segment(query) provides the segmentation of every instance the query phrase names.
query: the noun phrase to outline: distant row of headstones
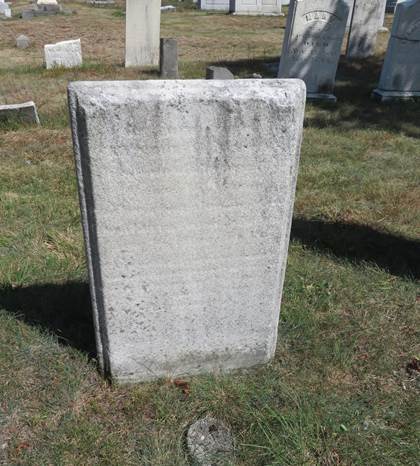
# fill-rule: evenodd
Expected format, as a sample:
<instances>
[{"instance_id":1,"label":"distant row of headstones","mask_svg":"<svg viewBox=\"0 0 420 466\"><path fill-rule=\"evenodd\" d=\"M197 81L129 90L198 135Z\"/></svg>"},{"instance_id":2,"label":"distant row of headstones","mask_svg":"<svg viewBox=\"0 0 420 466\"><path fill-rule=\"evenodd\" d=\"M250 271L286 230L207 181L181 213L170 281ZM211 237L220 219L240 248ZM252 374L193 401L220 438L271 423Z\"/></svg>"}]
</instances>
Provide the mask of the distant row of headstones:
<instances>
[{"instance_id":1,"label":"distant row of headstones","mask_svg":"<svg viewBox=\"0 0 420 466\"><path fill-rule=\"evenodd\" d=\"M200 10L231 12L235 14L248 15L283 15L282 6L286 6L290 4L290 0L194 0ZM382 24L384 23L385 15L385 10L394 12L397 1L395 0L385 0L383 3L384 7L381 10ZM346 0L350 8L350 12L347 25L349 26L351 21L353 8L355 0Z\"/></svg>"},{"instance_id":2,"label":"distant row of headstones","mask_svg":"<svg viewBox=\"0 0 420 466\"><path fill-rule=\"evenodd\" d=\"M383 26L386 0L304 0L291 0L278 73L278 78L300 78L306 83L308 98L317 99L336 100L334 94L335 78L342 45L348 23L350 28L347 50L347 56L353 58L365 58L373 55L378 30ZM373 94L382 100L397 98L415 97L420 95L420 4L420 0L405 0L397 3L391 35L379 85ZM159 3L152 0L127 0L126 23L126 66L138 66L157 65L159 60L160 15ZM349 23L351 7L352 13Z\"/></svg>"},{"instance_id":3,"label":"distant row of headstones","mask_svg":"<svg viewBox=\"0 0 420 466\"><path fill-rule=\"evenodd\" d=\"M352 11L347 49L347 56L353 58L366 58L373 54L378 30L383 23L383 14L386 0L303 0L291 0L278 73L278 78L298 78L303 80L307 87L308 98L315 99L336 100L334 94L335 78L342 45L351 7ZM381 100L415 97L420 95L420 0L403 0L397 4L391 35L378 88L374 90L374 95ZM152 0L126 0L126 66L155 66L159 64L160 49L160 1ZM82 65L80 40L45 45L45 61L47 69L58 66L70 67ZM56 0L38 0L37 4L38 8L56 5ZM170 58L168 67L173 69L176 62L176 53L165 54ZM173 42L166 42L162 48L177 52ZM169 73L166 77L177 77L177 72Z\"/></svg>"},{"instance_id":4,"label":"distant row of headstones","mask_svg":"<svg viewBox=\"0 0 420 466\"><path fill-rule=\"evenodd\" d=\"M337 68L349 13L349 3L345 0L291 0L278 73L278 78L299 78L305 81L309 98L335 100L333 93ZM397 3L391 35L378 88L373 94L382 100L420 96L420 0L407 0ZM373 54L378 23L381 18L381 4L384 0L356 0L353 11L347 50L348 57L365 58Z\"/></svg>"},{"instance_id":5,"label":"distant row of headstones","mask_svg":"<svg viewBox=\"0 0 420 466\"><path fill-rule=\"evenodd\" d=\"M282 4L285 4L280 0L198 0L197 3L199 9L204 10L209 10L224 11L244 15L282 15Z\"/></svg>"}]
</instances>

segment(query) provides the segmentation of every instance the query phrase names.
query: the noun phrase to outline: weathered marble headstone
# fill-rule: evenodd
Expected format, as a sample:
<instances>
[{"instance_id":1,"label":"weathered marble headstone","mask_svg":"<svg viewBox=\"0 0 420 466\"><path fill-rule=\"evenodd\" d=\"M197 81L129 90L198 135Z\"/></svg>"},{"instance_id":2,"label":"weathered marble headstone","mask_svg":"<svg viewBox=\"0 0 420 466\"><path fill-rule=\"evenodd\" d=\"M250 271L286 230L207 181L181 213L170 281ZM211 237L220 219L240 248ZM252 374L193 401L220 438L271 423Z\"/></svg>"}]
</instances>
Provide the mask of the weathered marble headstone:
<instances>
[{"instance_id":1,"label":"weathered marble headstone","mask_svg":"<svg viewBox=\"0 0 420 466\"><path fill-rule=\"evenodd\" d=\"M126 5L126 44L125 67L147 66L151 65L156 67L159 63L160 29L161 0L127 0Z\"/></svg>"},{"instance_id":2,"label":"weathered marble headstone","mask_svg":"<svg viewBox=\"0 0 420 466\"><path fill-rule=\"evenodd\" d=\"M0 105L0 122L11 121L16 121L28 123L40 124L36 106L33 101L29 101L21 104Z\"/></svg>"},{"instance_id":3,"label":"weathered marble headstone","mask_svg":"<svg viewBox=\"0 0 420 466\"><path fill-rule=\"evenodd\" d=\"M80 43L80 38L75 40L65 40L61 42L57 42L56 44L48 44L44 45L45 66L47 69L59 67L68 68L73 68L82 65L83 62L82 57L82 47Z\"/></svg>"},{"instance_id":4,"label":"weathered marble headstone","mask_svg":"<svg viewBox=\"0 0 420 466\"><path fill-rule=\"evenodd\" d=\"M25 49L29 47L30 45L30 40L26 35L20 34L16 39L16 47L20 49Z\"/></svg>"},{"instance_id":5,"label":"weathered marble headstone","mask_svg":"<svg viewBox=\"0 0 420 466\"><path fill-rule=\"evenodd\" d=\"M3 1L5 0L0 0L0 15L4 15L6 18L10 18L12 14L11 13L10 4L6 2Z\"/></svg>"},{"instance_id":6,"label":"weathered marble headstone","mask_svg":"<svg viewBox=\"0 0 420 466\"><path fill-rule=\"evenodd\" d=\"M198 8L202 10L212 10L225 11L229 11L230 9L230 0L198 0L197 5L198 3Z\"/></svg>"},{"instance_id":7,"label":"weathered marble headstone","mask_svg":"<svg viewBox=\"0 0 420 466\"><path fill-rule=\"evenodd\" d=\"M227 68L223 67L214 66L210 66L206 68L206 79L223 80L230 79L234 79L234 75Z\"/></svg>"},{"instance_id":8,"label":"weathered marble headstone","mask_svg":"<svg viewBox=\"0 0 420 466\"><path fill-rule=\"evenodd\" d=\"M60 7L57 1L55 0L38 0L36 4L38 9L44 11L58 12L60 11Z\"/></svg>"},{"instance_id":9,"label":"weathered marble headstone","mask_svg":"<svg viewBox=\"0 0 420 466\"><path fill-rule=\"evenodd\" d=\"M230 5L230 11L235 14L238 15L283 15L282 10L282 0L231 0Z\"/></svg>"},{"instance_id":10,"label":"weathered marble headstone","mask_svg":"<svg viewBox=\"0 0 420 466\"><path fill-rule=\"evenodd\" d=\"M195 80L150 80L109 82L74 82L69 85L69 99L80 199L88 260L99 360L104 371L123 383L246 367L267 362L275 352L280 303L287 254L304 114L305 88L301 80L237 80L217 81Z\"/></svg>"},{"instance_id":11,"label":"weathered marble headstone","mask_svg":"<svg viewBox=\"0 0 420 466\"><path fill-rule=\"evenodd\" d=\"M38 0L37 2L30 6L30 8L22 11L21 15L23 19L31 19L35 17L42 16L48 16L60 14L72 14L73 12L69 10L62 8L62 6L58 4L56 0Z\"/></svg>"},{"instance_id":12,"label":"weathered marble headstone","mask_svg":"<svg viewBox=\"0 0 420 466\"><path fill-rule=\"evenodd\" d=\"M316 99L337 100L333 94L335 82L335 77L346 27L347 18L349 13L349 5L343 0L292 0L290 3L285 35L278 73L278 78L299 78L305 81L307 88L308 98Z\"/></svg>"},{"instance_id":13,"label":"weathered marble headstone","mask_svg":"<svg viewBox=\"0 0 420 466\"><path fill-rule=\"evenodd\" d=\"M408 0L398 2L396 9L389 42L382 70L378 88L374 90L374 95L382 101L386 100L416 97L420 97L420 0Z\"/></svg>"},{"instance_id":14,"label":"weathered marble headstone","mask_svg":"<svg viewBox=\"0 0 420 466\"><path fill-rule=\"evenodd\" d=\"M160 43L160 76L165 79L176 79L178 76L178 59L177 40L173 38L161 38Z\"/></svg>"},{"instance_id":15,"label":"weathered marble headstone","mask_svg":"<svg viewBox=\"0 0 420 466\"><path fill-rule=\"evenodd\" d=\"M47 44L44 46L45 64L47 69L58 67L70 68L77 67L82 65L82 55L80 38L76 40L72 40L64 41L53 44Z\"/></svg>"},{"instance_id":16,"label":"weathered marble headstone","mask_svg":"<svg viewBox=\"0 0 420 466\"><path fill-rule=\"evenodd\" d=\"M382 15L385 7L384 0L355 0L350 28L349 37L347 47L347 57L352 58L364 58L372 56L375 51L376 39L379 28L383 25L383 20Z\"/></svg>"}]
</instances>

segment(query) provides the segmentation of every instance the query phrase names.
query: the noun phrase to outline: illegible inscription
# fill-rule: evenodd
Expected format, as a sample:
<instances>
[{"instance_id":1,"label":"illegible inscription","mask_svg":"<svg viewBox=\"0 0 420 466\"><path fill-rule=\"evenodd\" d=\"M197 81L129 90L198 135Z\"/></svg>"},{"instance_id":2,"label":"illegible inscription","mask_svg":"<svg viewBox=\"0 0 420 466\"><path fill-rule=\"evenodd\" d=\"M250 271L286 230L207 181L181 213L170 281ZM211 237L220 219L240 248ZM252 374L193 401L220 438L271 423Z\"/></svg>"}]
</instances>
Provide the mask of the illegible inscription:
<instances>
[{"instance_id":1,"label":"illegible inscription","mask_svg":"<svg viewBox=\"0 0 420 466\"><path fill-rule=\"evenodd\" d=\"M319 11L314 11L306 13L303 16L306 23L314 22L318 22L318 21L326 23L337 21L337 20L340 21L340 17L339 19L336 15L327 11L323 11L317 10Z\"/></svg>"},{"instance_id":2,"label":"illegible inscription","mask_svg":"<svg viewBox=\"0 0 420 466\"><path fill-rule=\"evenodd\" d=\"M349 6L346 0L291 0L289 8L289 14L278 74L279 78L299 78L305 81L308 94L315 95L328 94L328 98L333 98L332 93L334 86L334 81L349 12Z\"/></svg>"},{"instance_id":3,"label":"illegible inscription","mask_svg":"<svg viewBox=\"0 0 420 466\"><path fill-rule=\"evenodd\" d=\"M415 21L407 28L407 30L406 35L409 40L420 40L420 19Z\"/></svg>"}]
</instances>

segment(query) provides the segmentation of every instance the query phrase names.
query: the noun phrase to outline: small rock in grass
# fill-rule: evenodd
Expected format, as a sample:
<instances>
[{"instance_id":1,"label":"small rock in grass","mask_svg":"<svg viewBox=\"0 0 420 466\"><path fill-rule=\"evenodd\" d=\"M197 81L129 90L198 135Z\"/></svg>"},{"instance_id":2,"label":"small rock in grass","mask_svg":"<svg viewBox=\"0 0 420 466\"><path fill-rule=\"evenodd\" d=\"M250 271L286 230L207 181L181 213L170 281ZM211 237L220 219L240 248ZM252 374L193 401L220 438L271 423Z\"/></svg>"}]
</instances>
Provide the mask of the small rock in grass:
<instances>
[{"instance_id":1,"label":"small rock in grass","mask_svg":"<svg viewBox=\"0 0 420 466\"><path fill-rule=\"evenodd\" d=\"M19 35L16 39L16 47L20 49L25 49L29 47L30 45L30 40L27 36L22 34L23 35Z\"/></svg>"},{"instance_id":2,"label":"small rock in grass","mask_svg":"<svg viewBox=\"0 0 420 466\"><path fill-rule=\"evenodd\" d=\"M187 436L187 443L190 454L194 464L201 466L220 466L230 464L229 460L233 458L234 444L233 439L230 431L228 427L220 421L210 416L206 416L192 424L189 428Z\"/></svg>"}]
</instances>

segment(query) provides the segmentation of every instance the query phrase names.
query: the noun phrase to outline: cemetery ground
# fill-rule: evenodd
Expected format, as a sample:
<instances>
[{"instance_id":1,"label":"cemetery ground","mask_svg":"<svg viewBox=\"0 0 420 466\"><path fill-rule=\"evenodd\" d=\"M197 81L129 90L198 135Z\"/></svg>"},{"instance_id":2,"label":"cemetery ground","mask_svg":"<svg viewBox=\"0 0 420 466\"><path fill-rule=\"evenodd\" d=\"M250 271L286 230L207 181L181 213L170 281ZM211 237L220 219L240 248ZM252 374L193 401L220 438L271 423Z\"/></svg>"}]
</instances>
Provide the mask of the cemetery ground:
<instances>
[{"instance_id":1,"label":"cemetery ground","mask_svg":"<svg viewBox=\"0 0 420 466\"><path fill-rule=\"evenodd\" d=\"M420 153L419 102L380 106L369 98L378 78L388 35L381 32L375 57L359 62L340 61L336 92L338 104L308 104L276 357L269 365L231 375L213 375L127 386L111 385L97 373L86 269L66 97L69 80L158 79L156 70L124 70L124 18L121 8L93 9L82 3L66 3L78 13L24 21L17 19L0 22L0 97L3 104L35 100L43 126L37 127L10 124L0 127L0 464L27 465L188 465L185 449L185 428L207 412L229 424L236 440L235 465L418 465L419 367L420 244ZM203 13L177 5L178 12L162 15L162 37L178 37L181 78L203 78L206 65L224 63L239 77L257 72L266 77L274 77L286 18L256 18ZM79 70L45 70L42 66L43 44L81 37L85 65ZM30 49L15 49L15 38L22 33L32 38ZM18 1L15 13L27 3Z\"/></svg>"}]
</instances>

